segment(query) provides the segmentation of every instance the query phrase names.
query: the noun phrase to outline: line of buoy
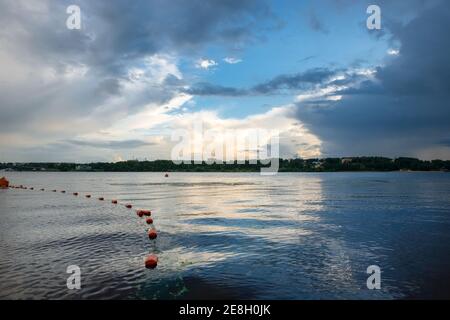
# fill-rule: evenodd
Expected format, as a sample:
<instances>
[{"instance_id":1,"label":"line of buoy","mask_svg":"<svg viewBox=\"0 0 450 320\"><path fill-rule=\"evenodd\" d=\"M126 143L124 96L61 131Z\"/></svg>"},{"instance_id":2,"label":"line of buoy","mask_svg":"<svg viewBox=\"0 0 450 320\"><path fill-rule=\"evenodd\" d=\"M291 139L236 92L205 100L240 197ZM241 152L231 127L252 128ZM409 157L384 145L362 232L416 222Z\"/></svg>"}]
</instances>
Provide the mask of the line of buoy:
<instances>
[{"instance_id":1,"label":"line of buoy","mask_svg":"<svg viewBox=\"0 0 450 320\"><path fill-rule=\"evenodd\" d=\"M158 257L154 254L149 254L144 260L145 267L149 269L153 269L157 267L158 261ZM145 216L148 217L145 222L149 225L153 225L153 219L149 216L151 216L151 212L150 210L146 210L140 209L141 210L136 210L136 212L137 216L141 218ZM156 229L153 227L147 231L148 239L153 240L157 238L157 233Z\"/></svg>"},{"instance_id":2,"label":"line of buoy","mask_svg":"<svg viewBox=\"0 0 450 320\"><path fill-rule=\"evenodd\" d=\"M152 269L156 268L158 261L158 257L154 254L149 254L145 259L145 267ZM150 217L152 213L150 210L145 210L141 209L136 211L137 215L140 217L147 216L146 223L149 225L153 225L154 220ZM155 240L158 235L156 229L153 227L147 231L148 238L151 240ZM28 190L28 187L22 185L18 186L9 186L9 184L7 188L22 189ZM123 205L127 208L130 209L133 207L130 203ZM117 200L114 199L110 201L113 204L118 204ZM71 193L75 196L78 196L80 194L77 192ZM98 200L103 201L106 199L103 197L99 197ZM91 198L91 194L86 194L85 197L87 198ZM59 191L64 194L67 192L64 190ZM29 190L34 190L34 187L29 187ZM44 187L39 191L45 191ZM56 188L51 192L57 192Z\"/></svg>"}]
</instances>

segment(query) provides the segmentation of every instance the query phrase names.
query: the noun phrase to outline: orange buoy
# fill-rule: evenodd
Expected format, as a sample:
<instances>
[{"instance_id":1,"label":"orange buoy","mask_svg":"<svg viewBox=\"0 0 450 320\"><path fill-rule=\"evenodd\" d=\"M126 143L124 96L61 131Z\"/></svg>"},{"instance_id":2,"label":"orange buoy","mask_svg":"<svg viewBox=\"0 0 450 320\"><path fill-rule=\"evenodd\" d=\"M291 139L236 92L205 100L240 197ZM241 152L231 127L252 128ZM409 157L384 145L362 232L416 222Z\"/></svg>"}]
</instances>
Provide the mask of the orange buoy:
<instances>
[{"instance_id":1,"label":"orange buoy","mask_svg":"<svg viewBox=\"0 0 450 320\"><path fill-rule=\"evenodd\" d=\"M78 192L74 192L73 194L74 196L78 196Z\"/></svg>"},{"instance_id":2,"label":"orange buoy","mask_svg":"<svg viewBox=\"0 0 450 320\"><path fill-rule=\"evenodd\" d=\"M147 224L152 224L153 223L153 219L151 218L147 218L146 221Z\"/></svg>"},{"instance_id":3,"label":"orange buoy","mask_svg":"<svg viewBox=\"0 0 450 320\"><path fill-rule=\"evenodd\" d=\"M98 200L103 201L104 201L104 198L103 197L99 197Z\"/></svg>"},{"instance_id":4,"label":"orange buoy","mask_svg":"<svg viewBox=\"0 0 450 320\"><path fill-rule=\"evenodd\" d=\"M113 205L114 204L117 204L119 202L116 200L112 200Z\"/></svg>"},{"instance_id":5,"label":"orange buoy","mask_svg":"<svg viewBox=\"0 0 450 320\"><path fill-rule=\"evenodd\" d=\"M91 195L86 195L86 198L91 198Z\"/></svg>"},{"instance_id":6,"label":"orange buoy","mask_svg":"<svg viewBox=\"0 0 450 320\"><path fill-rule=\"evenodd\" d=\"M152 255L147 256L145 259L145 267L150 269L154 269L157 265L158 261L158 257L157 256L152 254Z\"/></svg>"},{"instance_id":7,"label":"orange buoy","mask_svg":"<svg viewBox=\"0 0 450 320\"><path fill-rule=\"evenodd\" d=\"M3 176L0 180L0 188L8 188L9 186L9 181L4 177Z\"/></svg>"},{"instance_id":8,"label":"orange buoy","mask_svg":"<svg viewBox=\"0 0 450 320\"><path fill-rule=\"evenodd\" d=\"M149 239L153 239L152 240L157 238L157 233L155 229L149 229L148 231L148 235Z\"/></svg>"},{"instance_id":9,"label":"orange buoy","mask_svg":"<svg viewBox=\"0 0 450 320\"><path fill-rule=\"evenodd\" d=\"M132 208L132 205L130 204L128 204L124 206L127 208L130 209Z\"/></svg>"}]
</instances>

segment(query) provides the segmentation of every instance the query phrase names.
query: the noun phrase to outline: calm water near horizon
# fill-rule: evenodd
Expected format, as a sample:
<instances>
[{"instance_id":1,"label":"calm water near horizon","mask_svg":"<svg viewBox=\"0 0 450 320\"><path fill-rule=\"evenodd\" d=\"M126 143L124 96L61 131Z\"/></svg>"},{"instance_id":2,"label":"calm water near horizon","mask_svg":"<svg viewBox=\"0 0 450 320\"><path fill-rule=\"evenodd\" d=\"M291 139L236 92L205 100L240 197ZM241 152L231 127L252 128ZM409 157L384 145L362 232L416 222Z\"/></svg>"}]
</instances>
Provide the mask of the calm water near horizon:
<instances>
[{"instance_id":1,"label":"calm water near horizon","mask_svg":"<svg viewBox=\"0 0 450 320\"><path fill-rule=\"evenodd\" d=\"M161 173L60 173L4 172L12 184L31 186L36 190L0 190L0 299L187 299L191 298L282 299L371 299L450 298L450 174L444 173L286 173L271 177L263 177L256 173L171 173L168 179ZM147 238L145 220L137 218L135 211L111 204L113 198L140 208L152 210L158 237L154 243ZM368 290L366 286L366 268L377 264L382 270L382 290ZM78 265L81 269L81 290L68 290L66 285L68 265ZM158 268L152 270L144 269L143 258L151 252L159 256ZM52 193L51 189L66 190L68 194ZM93 196L90 200L83 196L88 193ZM96 199L101 196L107 199L103 202ZM75 191L80 193L79 198L72 195ZM44 187L46 192L36 191Z\"/></svg>"}]
</instances>

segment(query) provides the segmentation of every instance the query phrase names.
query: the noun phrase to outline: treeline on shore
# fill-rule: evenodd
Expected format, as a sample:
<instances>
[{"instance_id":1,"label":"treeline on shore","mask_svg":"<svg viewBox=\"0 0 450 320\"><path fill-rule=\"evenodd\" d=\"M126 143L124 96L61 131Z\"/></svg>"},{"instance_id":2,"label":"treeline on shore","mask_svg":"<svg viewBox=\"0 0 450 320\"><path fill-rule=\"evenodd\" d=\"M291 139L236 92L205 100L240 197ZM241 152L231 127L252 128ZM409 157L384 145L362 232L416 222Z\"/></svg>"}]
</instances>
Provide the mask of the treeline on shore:
<instances>
[{"instance_id":1,"label":"treeline on shore","mask_svg":"<svg viewBox=\"0 0 450 320\"><path fill-rule=\"evenodd\" d=\"M85 164L69 163L0 163L0 170L23 171L93 171L116 172L253 172L260 171L261 167L269 167L260 163L250 164L248 161L244 164L233 163L215 164L208 164L204 162L201 164L185 163L181 164L176 164L170 160L141 161L133 160L118 162L111 163L103 162ZM450 171L450 160L436 160L428 161L412 158L399 158L393 159L382 157L353 157L351 158L300 159L279 159L279 172L331 172L354 171Z\"/></svg>"}]
</instances>

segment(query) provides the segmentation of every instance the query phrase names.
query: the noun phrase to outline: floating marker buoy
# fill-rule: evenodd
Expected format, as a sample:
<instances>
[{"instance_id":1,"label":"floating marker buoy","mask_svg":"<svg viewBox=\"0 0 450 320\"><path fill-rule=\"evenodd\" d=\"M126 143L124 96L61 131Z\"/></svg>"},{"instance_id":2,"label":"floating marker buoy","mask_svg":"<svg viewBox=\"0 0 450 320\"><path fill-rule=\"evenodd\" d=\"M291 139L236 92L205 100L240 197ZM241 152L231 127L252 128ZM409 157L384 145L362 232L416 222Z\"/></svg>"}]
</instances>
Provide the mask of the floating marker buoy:
<instances>
[{"instance_id":1,"label":"floating marker buoy","mask_svg":"<svg viewBox=\"0 0 450 320\"><path fill-rule=\"evenodd\" d=\"M168 173L166 173L165 176L166 178L169 177Z\"/></svg>"},{"instance_id":2,"label":"floating marker buoy","mask_svg":"<svg viewBox=\"0 0 450 320\"><path fill-rule=\"evenodd\" d=\"M132 208L132 205L130 204L128 204L124 206L127 208L130 209Z\"/></svg>"},{"instance_id":3,"label":"floating marker buoy","mask_svg":"<svg viewBox=\"0 0 450 320\"><path fill-rule=\"evenodd\" d=\"M8 188L9 186L9 182L5 177L1 177L3 178L0 178L0 188Z\"/></svg>"},{"instance_id":4,"label":"floating marker buoy","mask_svg":"<svg viewBox=\"0 0 450 320\"><path fill-rule=\"evenodd\" d=\"M147 256L145 260L145 267L147 268L154 269L157 265L158 261L158 257L157 256L152 254L152 255Z\"/></svg>"},{"instance_id":5,"label":"floating marker buoy","mask_svg":"<svg viewBox=\"0 0 450 320\"><path fill-rule=\"evenodd\" d=\"M86 195L86 198L91 198L91 195Z\"/></svg>"},{"instance_id":6,"label":"floating marker buoy","mask_svg":"<svg viewBox=\"0 0 450 320\"><path fill-rule=\"evenodd\" d=\"M34 190L33 186L32 188L31 186L30 190Z\"/></svg>"},{"instance_id":7,"label":"floating marker buoy","mask_svg":"<svg viewBox=\"0 0 450 320\"><path fill-rule=\"evenodd\" d=\"M39 190L41 191L45 191L45 189L43 188L41 189Z\"/></svg>"},{"instance_id":8,"label":"floating marker buoy","mask_svg":"<svg viewBox=\"0 0 450 320\"><path fill-rule=\"evenodd\" d=\"M78 196L78 192L74 192L73 194L74 196Z\"/></svg>"},{"instance_id":9,"label":"floating marker buoy","mask_svg":"<svg viewBox=\"0 0 450 320\"><path fill-rule=\"evenodd\" d=\"M152 224L153 223L153 219L151 218L147 218L146 221L147 224Z\"/></svg>"},{"instance_id":10,"label":"floating marker buoy","mask_svg":"<svg viewBox=\"0 0 450 320\"><path fill-rule=\"evenodd\" d=\"M116 200L112 200L113 205L114 204L117 204L119 202Z\"/></svg>"},{"instance_id":11,"label":"floating marker buoy","mask_svg":"<svg viewBox=\"0 0 450 320\"><path fill-rule=\"evenodd\" d=\"M148 235L149 239L153 239L152 240L157 238L157 233L155 229L151 229L149 230L148 231Z\"/></svg>"},{"instance_id":12,"label":"floating marker buoy","mask_svg":"<svg viewBox=\"0 0 450 320\"><path fill-rule=\"evenodd\" d=\"M137 215L140 217L144 217L142 216L144 215L142 211L138 210L140 211L137 211Z\"/></svg>"},{"instance_id":13,"label":"floating marker buoy","mask_svg":"<svg viewBox=\"0 0 450 320\"><path fill-rule=\"evenodd\" d=\"M57 190L52 190L52 192L57 192Z\"/></svg>"},{"instance_id":14,"label":"floating marker buoy","mask_svg":"<svg viewBox=\"0 0 450 320\"><path fill-rule=\"evenodd\" d=\"M61 193L65 193L67 192L63 190L62 192L61 190Z\"/></svg>"},{"instance_id":15,"label":"floating marker buoy","mask_svg":"<svg viewBox=\"0 0 450 320\"><path fill-rule=\"evenodd\" d=\"M151 211L149 210L137 210L138 216L140 212L142 215L139 216L145 215L146 216L151 216Z\"/></svg>"},{"instance_id":16,"label":"floating marker buoy","mask_svg":"<svg viewBox=\"0 0 450 320\"><path fill-rule=\"evenodd\" d=\"M99 198L98 199L98 200L103 201L105 200L103 199L105 198L101 197Z\"/></svg>"}]
</instances>

